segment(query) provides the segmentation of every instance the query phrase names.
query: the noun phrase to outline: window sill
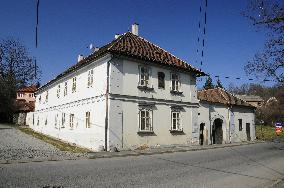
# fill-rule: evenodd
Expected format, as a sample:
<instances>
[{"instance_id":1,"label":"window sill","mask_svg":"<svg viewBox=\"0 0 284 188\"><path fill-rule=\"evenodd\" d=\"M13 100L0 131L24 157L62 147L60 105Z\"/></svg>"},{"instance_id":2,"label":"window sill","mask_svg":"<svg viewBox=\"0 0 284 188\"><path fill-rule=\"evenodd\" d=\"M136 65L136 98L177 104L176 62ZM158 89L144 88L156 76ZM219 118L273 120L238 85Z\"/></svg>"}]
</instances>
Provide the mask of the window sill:
<instances>
[{"instance_id":1,"label":"window sill","mask_svg":"<svg viewBox=\"0 0 284 188\"><path fill-rule=\"evenodd\" d=\"M138 131L137 134L143 134L141 135L146 134L154 134L154 131Z\"/></svg>"},{"instance_id":2,"label":"window sill","mask_svg":"<svg viewBox=\"0 0 284 188\"><path fill-rule=\"evenodd\" d=\"M180 129L176 130L169 130L171 134L172 133L183 133L183 129Z\"/></svg>"},{"instance_id":3,"label":"window sill","mask_svg":"<svg viewBox=\"0 0 284 188\"><path fill-rule=\"evenodd\" d=\"M180 95L184 92L180 91L171 90L170 93L176 95Z\"/></svg>"},{"instance_id":4,"label":"window sill","mask_svg":"<svg viewBox=\"0 0 284 188\"><path fill-rule=\"evenodd\" d=\"M155 89L147 86L139 86L141 85L137 86L137 88L141 90L152 91Z\"/></svg>"}]
</instances>

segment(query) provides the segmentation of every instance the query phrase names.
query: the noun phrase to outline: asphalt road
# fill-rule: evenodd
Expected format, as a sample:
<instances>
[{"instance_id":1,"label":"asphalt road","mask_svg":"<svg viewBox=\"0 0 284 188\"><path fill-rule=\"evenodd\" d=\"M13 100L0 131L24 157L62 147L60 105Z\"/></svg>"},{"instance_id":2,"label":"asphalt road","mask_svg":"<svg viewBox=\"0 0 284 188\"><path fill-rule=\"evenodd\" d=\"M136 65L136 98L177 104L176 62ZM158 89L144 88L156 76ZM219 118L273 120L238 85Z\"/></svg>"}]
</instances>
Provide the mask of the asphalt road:
<instances>
[{"instance_id":1,"label":"asphalt road","mask_svg":"<svg viewBox=\"0 0 284 188\"><path fill-rule=\"evenodd\" d=\"M271 185L277 180L284 177L284 142L274 143L264 143L240 146L229 148L222 148L211 150L195 151L147 156L100 159L95 159L68 161L54 161L7 164L0 165L0 187L94 187L160 187L164 188L181 187L231 187L266 187Z\"/></svg>"}]
</instances>

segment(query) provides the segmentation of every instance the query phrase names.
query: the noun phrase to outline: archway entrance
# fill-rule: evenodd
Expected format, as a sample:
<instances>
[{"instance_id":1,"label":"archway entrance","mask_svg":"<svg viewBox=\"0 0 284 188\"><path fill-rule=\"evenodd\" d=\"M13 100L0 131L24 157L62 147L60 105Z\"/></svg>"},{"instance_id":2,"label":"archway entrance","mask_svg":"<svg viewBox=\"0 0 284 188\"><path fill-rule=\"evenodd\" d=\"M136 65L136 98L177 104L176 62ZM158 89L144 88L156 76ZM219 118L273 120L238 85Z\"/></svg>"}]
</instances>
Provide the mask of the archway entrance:
<instances>
[{"instance_id":1,"label":"archway entrance","mask_svg":"<svg viewBox=\"0 0 284 188\"><path fill-rule=\"evenodd\" d=\"M219 118L217 118L216 120L215 118L212 129L212 134L213 144L222 144L223 138L223 132L222 128L223 120L222 120Z\"/></svg>"},{"instance_id":2,"label":"archway entrance","mask_svg":"<svg viewBox=\"0 0 284 188\"><path fill-rule=\"evenodd\" d=\"M203 145L204 143L204 129L205 125L206 124L202 123L200 125L199 135L200 133L199 140L200 145Z\"/></svg>"}]
</instances>

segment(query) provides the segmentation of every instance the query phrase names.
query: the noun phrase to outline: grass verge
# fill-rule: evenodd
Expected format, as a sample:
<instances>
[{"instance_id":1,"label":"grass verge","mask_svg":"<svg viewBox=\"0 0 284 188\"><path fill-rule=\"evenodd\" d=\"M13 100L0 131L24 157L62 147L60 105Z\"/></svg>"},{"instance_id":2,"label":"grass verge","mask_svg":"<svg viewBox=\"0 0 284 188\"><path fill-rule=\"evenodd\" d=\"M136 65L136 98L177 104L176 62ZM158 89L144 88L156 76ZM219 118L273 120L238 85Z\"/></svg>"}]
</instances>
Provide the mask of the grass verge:
<instances>
[{"instance_id":1,"label":"grass verge","mask_svg":"<svg viewBox=\"0 0 284 188\"><path fill-rule=\"evenodd\" d=\"M19 130L27 134L44 141L54 146L60 150L63 151L67 151L75 153L85 153L90 152L90 150L69 144L70 143L63 142L59 140L48 136L34 131L30 128L23 127L19 127Z\"/></svg>"},{"instance_id":2,"label":"grass verge","mask_svg":"<svg viewBox=\"0 0 284 188\"><path fill-rule=\"evenodd\" d=\"M256 135L257 139L262 140L268 140L281 139L279 138L283 139L284 137L284 132L283 132L278 136L276 135L275 128L274 126L268 126L266 125L262 126L262 130L261 131L261 127L260 125L256 125Z\"/></svg>"}]
</instances>

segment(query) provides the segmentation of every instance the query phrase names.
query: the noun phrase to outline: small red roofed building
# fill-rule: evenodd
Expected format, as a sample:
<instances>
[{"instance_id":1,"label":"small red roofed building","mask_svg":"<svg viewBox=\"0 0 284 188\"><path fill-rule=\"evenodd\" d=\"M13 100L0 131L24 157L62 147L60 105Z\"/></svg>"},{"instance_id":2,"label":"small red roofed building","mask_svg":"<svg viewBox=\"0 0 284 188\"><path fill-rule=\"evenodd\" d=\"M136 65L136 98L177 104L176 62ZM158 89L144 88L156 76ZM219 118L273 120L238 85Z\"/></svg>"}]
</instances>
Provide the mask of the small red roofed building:
<instances>
[{"instance_id":1,"label":"small red roofed building","mask_svg":"<svg viewBox=\"0 0 284 188\"><path fill-rule=\"evenodd\" d=\"M25 121L27 112L31 112L34 111L35 103L35 92L37 89L38 88L34 85L29 86L23 87L17 90L15 104L15 110L14 117L13 119L15 124L21 125L25 125L26 123Z\"/></svg>"}]
</instances>

